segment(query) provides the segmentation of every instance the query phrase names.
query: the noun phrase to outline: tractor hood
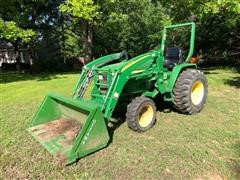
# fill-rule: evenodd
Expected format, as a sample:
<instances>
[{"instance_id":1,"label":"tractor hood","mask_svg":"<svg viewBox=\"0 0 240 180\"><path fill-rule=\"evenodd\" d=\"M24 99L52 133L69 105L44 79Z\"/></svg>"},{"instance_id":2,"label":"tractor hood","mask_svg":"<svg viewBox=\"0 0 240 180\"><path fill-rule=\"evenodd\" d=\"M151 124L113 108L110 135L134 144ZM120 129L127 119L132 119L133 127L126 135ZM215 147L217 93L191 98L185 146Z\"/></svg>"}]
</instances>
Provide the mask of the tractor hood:
<instances>
[{"instance_id":1,"label":"tractor hood","mask_svg":"<svg viewBox=\"0 0 240 180\"><path fill-rule=\"evenodd\" d=\"M126 65L128 61L125 61L121 62L108 65L105 66L101 68L101 70L106 71L115 71L119 70L124 66Z\"/></svg>"}]
</instances>

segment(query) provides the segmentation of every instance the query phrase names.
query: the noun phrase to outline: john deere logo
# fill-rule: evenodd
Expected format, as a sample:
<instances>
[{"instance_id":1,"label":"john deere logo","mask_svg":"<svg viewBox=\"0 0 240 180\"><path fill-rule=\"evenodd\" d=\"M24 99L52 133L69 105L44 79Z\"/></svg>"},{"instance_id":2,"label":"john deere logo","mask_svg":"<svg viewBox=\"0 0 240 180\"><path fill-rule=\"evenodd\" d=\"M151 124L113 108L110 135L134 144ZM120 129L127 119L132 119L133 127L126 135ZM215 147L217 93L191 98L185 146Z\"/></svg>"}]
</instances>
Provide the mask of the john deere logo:
<instances>
[{"instance_id":1,"label":"john deere logo","mask_svg":"<svg viewBox=\"0 0 240 180\"><path fill-rule=\"evenodd\" d=\"M83 140L82 144L85 144L89 136L91 131L92 131L93 128L96 123L96 122L95 118L90 125L90 127L84 137Z\"/></svg>"}]
</instances>

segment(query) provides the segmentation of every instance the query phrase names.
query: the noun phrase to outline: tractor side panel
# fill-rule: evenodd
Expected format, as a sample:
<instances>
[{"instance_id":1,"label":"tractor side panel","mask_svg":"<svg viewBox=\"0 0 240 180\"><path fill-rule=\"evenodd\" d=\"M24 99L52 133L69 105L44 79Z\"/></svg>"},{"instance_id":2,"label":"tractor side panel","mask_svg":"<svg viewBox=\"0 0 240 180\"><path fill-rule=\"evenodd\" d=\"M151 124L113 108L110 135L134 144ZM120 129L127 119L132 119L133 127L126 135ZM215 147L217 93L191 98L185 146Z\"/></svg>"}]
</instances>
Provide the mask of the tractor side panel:
<instances>
[{"instance_id":1,"label":"tractor side panel","mask_svg":"<svg viewBox=\"0 0 240 180\"><path fill-rule=\"evenodd\" d=\"M196 64L192 64L186 63L188 64L182 64L174 66L174 67L171 73L169 83L169 89L172 91L174 87L176 81L179 75L182 71L183 69L190 68L194 68L194 69L196 68Z\"/></svg>"}]
</instances>

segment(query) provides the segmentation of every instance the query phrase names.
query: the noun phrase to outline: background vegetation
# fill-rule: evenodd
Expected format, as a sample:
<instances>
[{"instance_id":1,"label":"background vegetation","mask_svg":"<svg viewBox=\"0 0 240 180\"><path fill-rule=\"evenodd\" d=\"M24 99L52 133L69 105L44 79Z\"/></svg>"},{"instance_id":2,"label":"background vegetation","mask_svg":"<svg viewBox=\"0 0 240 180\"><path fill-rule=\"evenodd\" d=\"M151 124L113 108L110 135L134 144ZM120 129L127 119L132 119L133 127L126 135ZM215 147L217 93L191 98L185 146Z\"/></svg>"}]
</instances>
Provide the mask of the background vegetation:
<instances>
[{"instance_id":1,"label":"background vegetation","mask_svg":"<svg viewBox=\"0 0 240 180\"><path fill-rule=\"evenodd\" d=\"M0 7L0 38L13 44L17 53L19 46L27 46L32 53L37 50L42 43L55 43L59 46L61 58L55 56L39 57L37 63L33 53L34 64L42 70L51 69L50 64L60 63L60 66L80 57L85 61L89 61L100 56L125 49L132 56L142 53L159 46L161 37L161 30L164 25L193 21L197 23L196 42L196 53L208 64L215 64L239 65L240 49L240 5L239 0L215 0L211 1L207 0L171 0L167 1L161 0L92 0L57 0L53 1L43 0L1 0Z\"/></svg>"}]
</instances>

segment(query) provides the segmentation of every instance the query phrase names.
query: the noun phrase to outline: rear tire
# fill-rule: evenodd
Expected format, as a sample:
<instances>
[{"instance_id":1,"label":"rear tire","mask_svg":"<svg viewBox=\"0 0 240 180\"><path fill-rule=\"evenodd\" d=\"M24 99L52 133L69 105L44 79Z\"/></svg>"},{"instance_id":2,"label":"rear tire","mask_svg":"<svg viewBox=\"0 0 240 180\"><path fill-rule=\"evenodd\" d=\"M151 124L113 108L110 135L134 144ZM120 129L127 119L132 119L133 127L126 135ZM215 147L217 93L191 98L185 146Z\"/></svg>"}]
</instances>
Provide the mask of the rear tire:
<instances>
[{"instance_id":1,"label":"rear tire","mask_svg":"<svg viewBox=\"0 0 240 180\"><path fill-rule=\"evenodd\" d=\"M208 85L206 77L205 78L204 73L199 70L193 69L187 69L182 72L179 76L175 84L174 90L173 91L175 99L175 108L182 113L190 114L194 114L200 112L204 106L207 97L208 91Z\"/></svg>"},{"instance_id":2,"label":"rear tire","mask_svg":"<svg viewBox=\"0 0 240 180\"><path fill-rule=\"evenodd\" d=\"M151 128L154 124L156 120L156 107L154 102L150 99L146 97L140 96L142 97L137 97L131 101L131 102L127 107L126 119L127 121L128 126L133 130L140 132L146 131L147 130Z\"/></svg>"}]
</instances>

